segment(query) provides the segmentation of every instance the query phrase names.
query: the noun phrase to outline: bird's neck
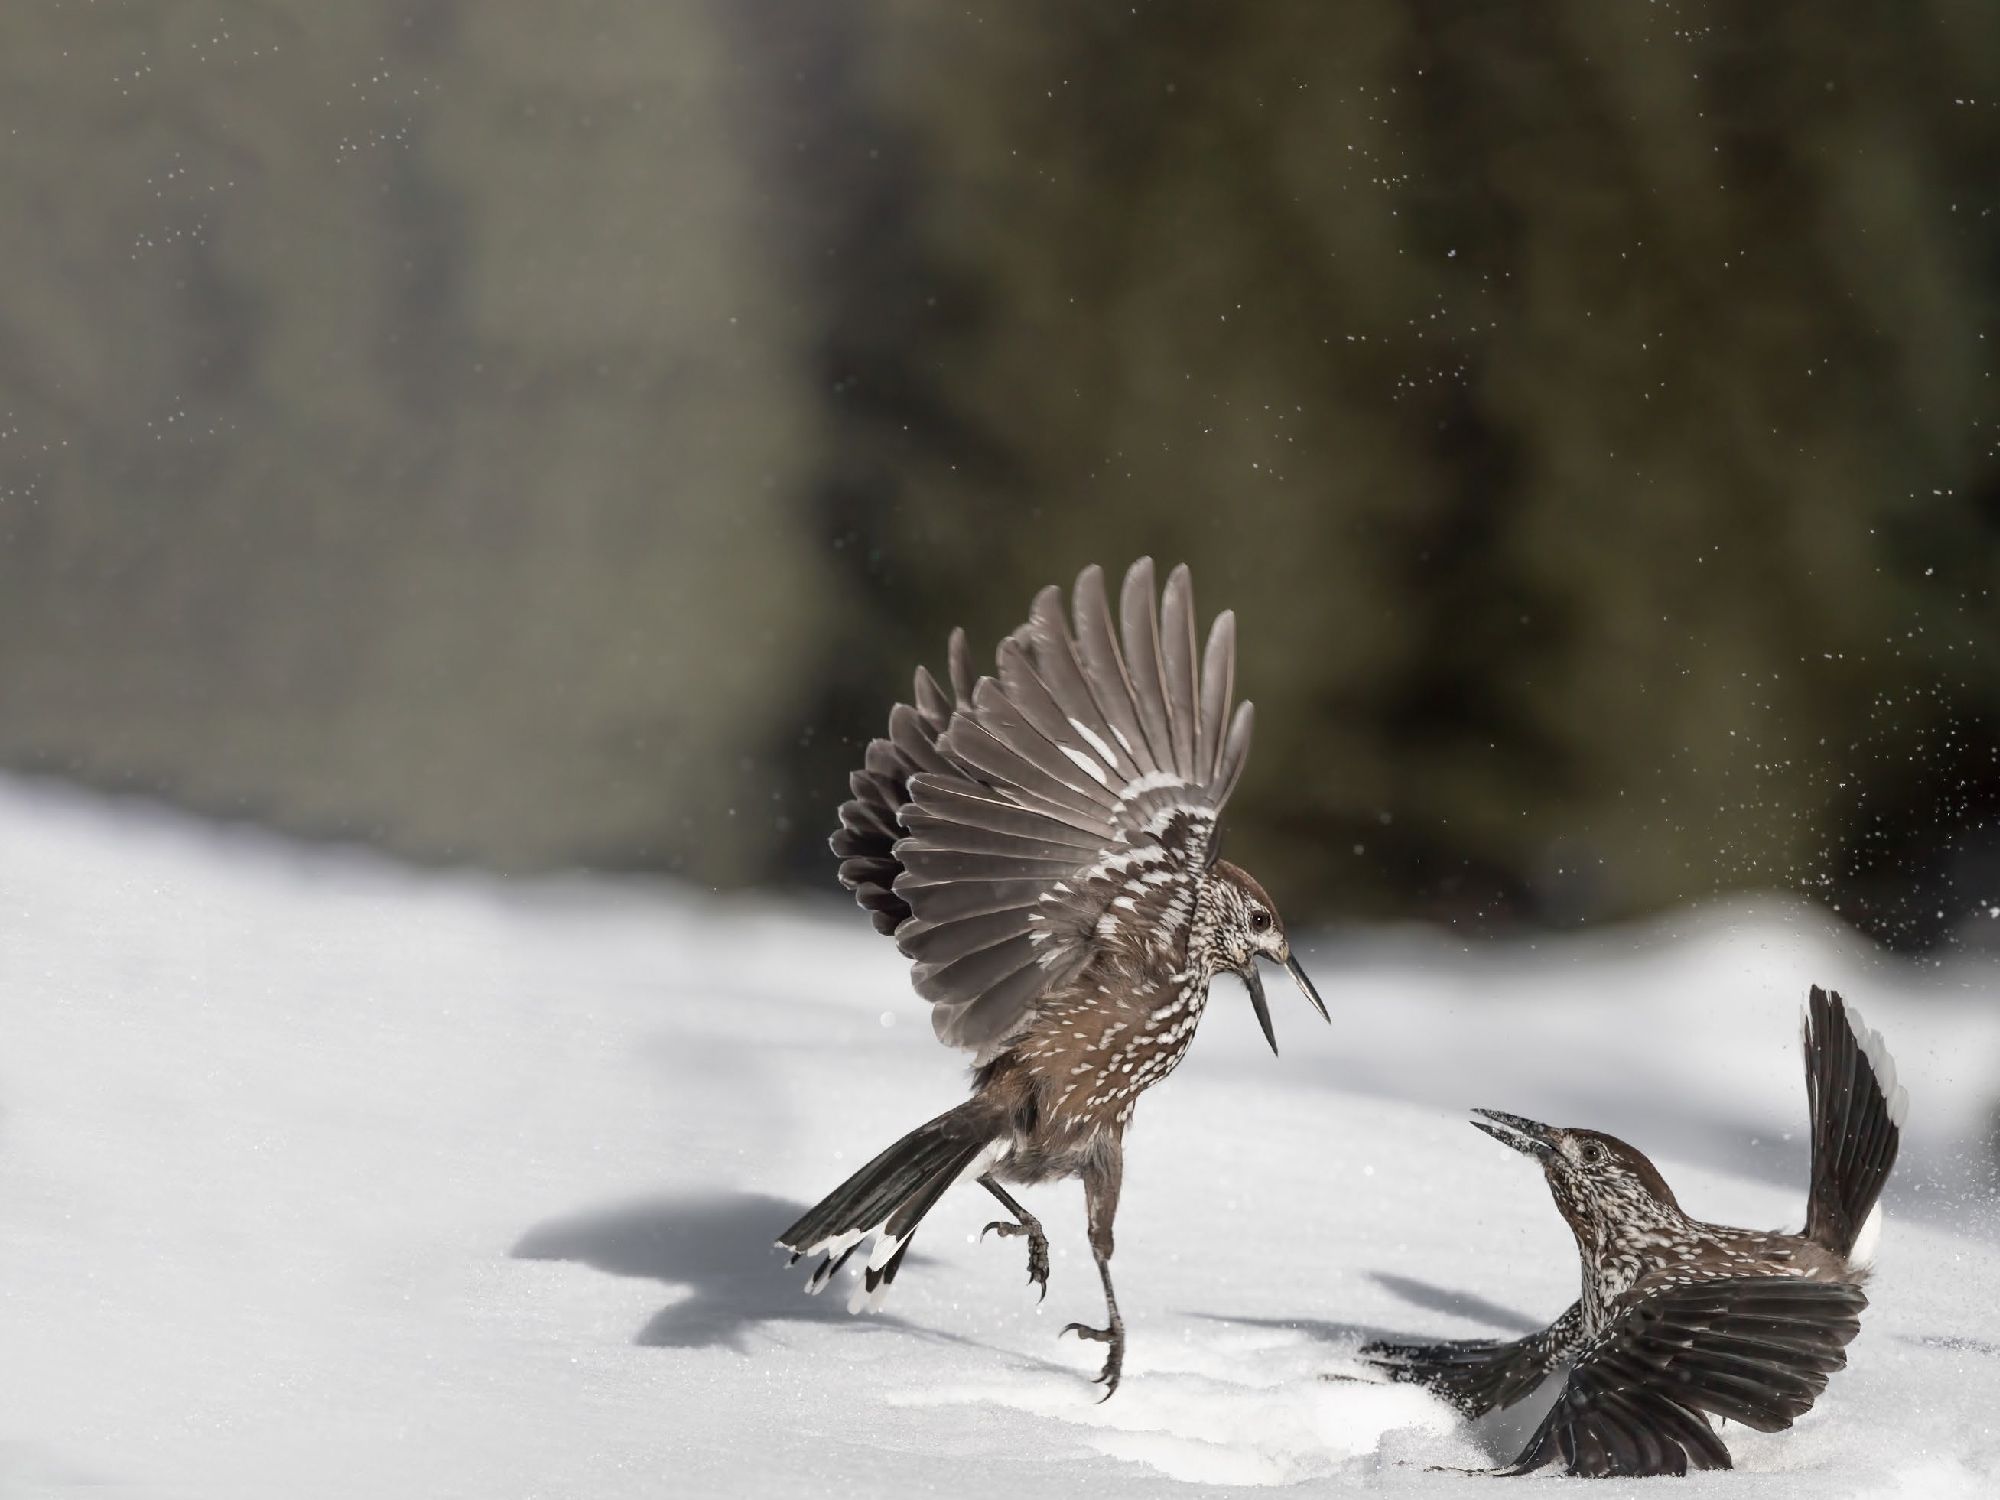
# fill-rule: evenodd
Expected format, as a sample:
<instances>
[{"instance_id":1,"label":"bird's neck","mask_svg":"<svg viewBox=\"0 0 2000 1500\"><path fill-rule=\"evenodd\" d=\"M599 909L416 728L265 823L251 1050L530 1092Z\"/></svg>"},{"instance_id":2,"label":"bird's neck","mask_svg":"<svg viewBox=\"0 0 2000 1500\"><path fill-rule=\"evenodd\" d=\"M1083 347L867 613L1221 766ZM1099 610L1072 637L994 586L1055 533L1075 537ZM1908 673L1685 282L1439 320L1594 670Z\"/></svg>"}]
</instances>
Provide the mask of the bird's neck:
<instances>
[{"instance_id":1,"label":"bird's neck","mask_svg":"<svg viewBox=\"0 0 2000 1500\"><path fill-rule=\"evenodd\" d=\"M1585 1300L1601 1306L1620 1295L1646 1274L1684 1259L1683 1249L1695 1239L1695 1226L1677 1207L1647 1194L1620 1201L1613 1213L1594 1206L1592 1210L1569 1218L1582 1262Z\"/></svg>"},{"instance_id":2,"label":"bird's neck","mask_svg":"<svg viewBox=\"0 0 2000 1500\"><path fill-rule=\"evenodd\" d=\"M1204 873L1197 884L1188 940L1186 972L1204 987L1218 973L1234 970L1237 966L1228 953L1222 940L1227 898L1222 880Z\"/></svg>"}]
</instances>

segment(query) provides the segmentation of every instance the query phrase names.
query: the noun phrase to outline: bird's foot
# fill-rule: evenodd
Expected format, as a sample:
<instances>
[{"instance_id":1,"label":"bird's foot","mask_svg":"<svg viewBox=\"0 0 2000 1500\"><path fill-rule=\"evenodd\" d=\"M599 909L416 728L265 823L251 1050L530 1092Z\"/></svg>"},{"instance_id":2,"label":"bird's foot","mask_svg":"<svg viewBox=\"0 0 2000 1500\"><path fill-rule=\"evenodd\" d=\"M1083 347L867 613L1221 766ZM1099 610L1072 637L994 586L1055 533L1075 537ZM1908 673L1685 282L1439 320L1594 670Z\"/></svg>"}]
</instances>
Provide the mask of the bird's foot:
<instances>
[{"instance_id":1,"label":"bird's foot","mask_svg":"<svg viewBox=\"0 0 2000 1500\"><path fill-rule=\"evenodd\" d=\"M1117 1389L1121 1379L1125 1340L1122 1320L1114 1312L1109 1327L1095 1328L1076 1322L1066 1325L1059 1336L1073 1332L1081 1339L1107 1343L1110 1347L1103 1368L1095 1382L1107 1387L1101 1400L1108 1400Z\"/></svg>"},{"instance_id":2,"label":"bird's foot","mask_svg":"<svg viewBox=\"0 0 2000 1500\"><path fill-rule=\"evenodd\" d=\"M1028 1282L1040 1289L1041 1298L1045 1300L1050 1272L1050 1258L1048 1241L1038 1223L1021 1223L1005 1220L988 1223L981 1233L981 1240L988 1233L996 1232L1004 1238L1026 1235L1029 1239L1028 1256Z\"/></svg>"}]
</instances>

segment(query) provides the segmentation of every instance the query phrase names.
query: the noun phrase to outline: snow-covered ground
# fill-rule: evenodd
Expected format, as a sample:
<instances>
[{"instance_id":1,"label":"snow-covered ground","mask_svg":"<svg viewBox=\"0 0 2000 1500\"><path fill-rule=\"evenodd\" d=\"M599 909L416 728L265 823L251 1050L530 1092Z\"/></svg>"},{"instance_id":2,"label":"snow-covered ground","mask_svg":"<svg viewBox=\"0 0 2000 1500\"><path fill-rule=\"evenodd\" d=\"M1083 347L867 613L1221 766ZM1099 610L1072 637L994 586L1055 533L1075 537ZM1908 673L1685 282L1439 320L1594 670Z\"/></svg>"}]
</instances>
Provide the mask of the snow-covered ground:
<instances>
[{"instance_id":1,"label":"snow-covered ground","mask_svg":"<svg viewBox=\"0 0 2000 1500\"><path fill-rule=\"evenodd\" d=\"M2000 971L1986 961L1917 968L1882 958L1800 907L1710 909L1638 931L1472 950L1431 933L1330 934L1301 945L1337 1023L1329 1031L1273 976L1283 1061L1268 1057L1241 993L1225 981L1186 1067L1141 1107L1130 1146L1115 1270L1132 1338L1123 1390L1096 1405L1097 1348L1054 1335L1102 1310L1073 1185L1028 1193L1055 1240L1047 1305L1026 1291L1020 1242L972 1241L993 1206L970 1189L950 1195L926 1226L882 1316L850 1319L838 1294L808 1299L769 1241L858 1161L962 1094L961 1061L937 1047L891 947L841 902L716 901L668 885L425 873L22 783L0 782L0 1493L224 1497L891 1495L1161 1496L1208 1484L1489 1494L1492 1483L1426 1468L1485 1463L1522 1430L1470 1431L1418 1390L1326 1380L1373 1331L1459 1335L1527 1330L1574 1295L1574 1252L1534 1170L1462 1123L1471 1104L1614 1130L1653 1152L1693 1212L1750 1224L1798 1221L1805 1161L1796 1007L1810 980L1839 986L1889 1038L1913 1100L1871 1307L1847 1369L1791 1434L1727 1433L1740 1470L1685 1482L1703 1495L1980 1497L2000 1493L2000 1263L1984 1140L2000 1088Z\"/></svg>"}]
</instances>

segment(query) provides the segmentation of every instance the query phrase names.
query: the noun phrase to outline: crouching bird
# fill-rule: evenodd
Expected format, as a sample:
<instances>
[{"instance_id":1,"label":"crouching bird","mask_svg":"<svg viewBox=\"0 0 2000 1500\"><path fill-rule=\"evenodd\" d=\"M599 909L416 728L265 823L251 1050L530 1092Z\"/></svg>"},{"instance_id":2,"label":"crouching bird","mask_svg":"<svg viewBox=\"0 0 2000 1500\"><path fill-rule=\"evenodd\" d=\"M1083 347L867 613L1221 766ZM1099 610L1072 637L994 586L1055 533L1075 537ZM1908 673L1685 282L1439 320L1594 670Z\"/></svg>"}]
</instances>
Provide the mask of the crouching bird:
<instances>
[{"instance_id":1,"label":"crouching bird","mask_svg":"<svg viewBox=\"0 0 2000 1500\"><path fill-rule=\"evenodd\" d=\"M1897 1154L1907 1098L1881 1040L1835 995L1813 987L1802 1027L1813 1154L1805 1227L1800 1234L1749 1231L1688 1218L1651 1160L1627 1143L1595 1131L1555 1128L1485 1109L1475 1126L1538 1161L1582 1256L1582 1297L1546 1330L1520 1340L1365 1346L1361 1353L1395 1379L1425 1384L1470 1416L1511 1405L1566 1363L1570 1373L1553 1407L1505 1475L1525 1473L1558 1461L1572 1474L1638 1476L1732 1467L1729 1455L1707 1418L1732 1419L1765 1433L1786 1428L1815 1403L1857 1332L1867 1270L1880 1223L1879 1195Z\"/></svg>"},{"instance_id":2,"label":"crouching bird","mask_svg":"<svg viewBox=\"0 0 2000 1500\"><path fill-rule=\"evenodd\" d=\"M1331 1017L1294 957L1273 901L1247 872L1217 857L1217 819L1246 762L1252 705L1232 709L1234 616L1220 614L1198 654L1192 589L1186 567L1175 568L1157 605L1152 562L1143 558L1126 573L1115 625L1100 569L1085 569L1074 587L1072 624L1054 586L1035 597L1029 619L998 646L996 675L973 682L963 632L949 641L950 697L920 668L912 702L892 709L888 737L871 743L831 841L843 882L909 959L941 1041L974 1052L972 1096L885 1149L778 1237L791 1256L822 1255L807 1288L819 1292L866 1238L874 1240L849 1310L875 1307L895 1277L921 1219L956 1181L973 1178L1011 1214L986 1229L1028 1239L1028 1279L1046 1294L1049 1245L1038 1221L1003 1187L1081 1177L1107 1324L1063 1329L1110 1346L1098 1382L1117 1390L1126 1340L1109 1268L1123 1168L1123 1135L1139 1096L1174 1071L1188 1048L1218 972L1241 975L1267 1042L1277 1051L1257 963L1284 964L1323 1017Z\"/></svg>"}]
</instances>

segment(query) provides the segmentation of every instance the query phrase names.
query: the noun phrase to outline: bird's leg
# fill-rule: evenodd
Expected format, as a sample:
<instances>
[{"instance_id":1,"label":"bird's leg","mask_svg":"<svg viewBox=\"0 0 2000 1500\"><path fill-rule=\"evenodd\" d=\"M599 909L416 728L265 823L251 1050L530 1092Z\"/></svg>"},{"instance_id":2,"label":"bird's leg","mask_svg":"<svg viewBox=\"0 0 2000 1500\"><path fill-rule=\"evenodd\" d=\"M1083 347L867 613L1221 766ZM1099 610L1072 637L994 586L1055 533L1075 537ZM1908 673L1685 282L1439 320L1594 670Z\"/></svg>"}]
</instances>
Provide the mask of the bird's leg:
<instances>
[{"instance_id":1,"label":"bird's leg","mask_svg":"<svg viewBox=\"0 0 2000 1500\"><path fill-rule=\"evenodd\" d=\"M1019 1222L996 1220L986 1225L981 1234L982 1240L988 1232L998 1232L1004 1237L1028 1236L1028 1281L1040 1288L1041 1296L1045 1300L1050 1269L1048 1241L1039 1220L1014 1199L991 1175L982 1175L978 1180Z\"/></svg>"},{"instance_id":2,"label":"bird's leg","mask_svg":"<svg viewBox=\"0 0 2000 1500\"><path fill-rule=\"evenodd\" d=\"M1107 1326L1101 1329L1070 1322L1062 1332L1075 1332L1080 1338L1109 1343L1109 1351L1097 1382L1106 1386L1104 1400L1114 1394L1120 1382L1125 1343L1123 1322L1117 1306L1109 1265L1113 1249L1113 1226L1122 1178L1122 1149L1115 1146L1106 1160L1086 1167L1082 1175L1085 1188L1089 1237L1107 1302Z\"/></svg>"}]
</instances>

